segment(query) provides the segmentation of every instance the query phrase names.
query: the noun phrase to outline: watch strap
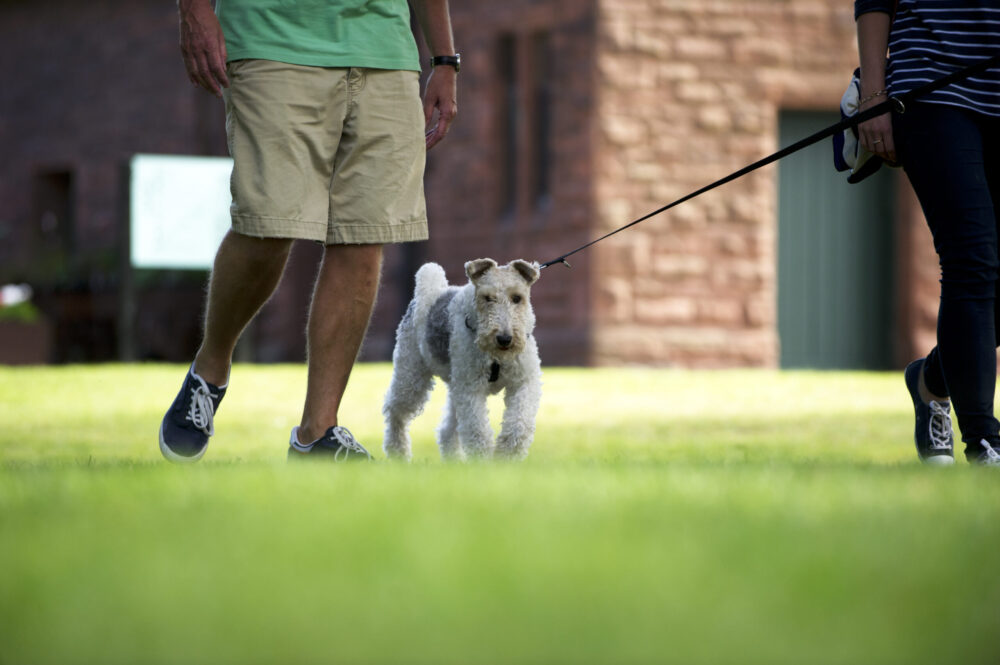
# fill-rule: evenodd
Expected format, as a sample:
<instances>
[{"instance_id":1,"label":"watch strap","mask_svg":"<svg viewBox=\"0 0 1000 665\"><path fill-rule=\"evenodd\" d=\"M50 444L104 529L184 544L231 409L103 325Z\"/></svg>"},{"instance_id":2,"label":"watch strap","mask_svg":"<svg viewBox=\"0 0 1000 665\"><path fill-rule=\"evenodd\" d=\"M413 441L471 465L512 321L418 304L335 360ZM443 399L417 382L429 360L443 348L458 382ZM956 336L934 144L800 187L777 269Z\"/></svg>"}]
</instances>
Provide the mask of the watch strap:
<instances>
[{"instance_id":1,"label":"watch strap","mask_svg":"<svg viewBox=\"0 0 1000 665\"><path fill-rule=\"evenodd\" d=\"M460 54L457 53L453 55L444 55L434 56L430 58L430 63L431 67L434 67L442 65L453 66L456 72L460 71L461 61Z\"/></svg>"}]
</instances>

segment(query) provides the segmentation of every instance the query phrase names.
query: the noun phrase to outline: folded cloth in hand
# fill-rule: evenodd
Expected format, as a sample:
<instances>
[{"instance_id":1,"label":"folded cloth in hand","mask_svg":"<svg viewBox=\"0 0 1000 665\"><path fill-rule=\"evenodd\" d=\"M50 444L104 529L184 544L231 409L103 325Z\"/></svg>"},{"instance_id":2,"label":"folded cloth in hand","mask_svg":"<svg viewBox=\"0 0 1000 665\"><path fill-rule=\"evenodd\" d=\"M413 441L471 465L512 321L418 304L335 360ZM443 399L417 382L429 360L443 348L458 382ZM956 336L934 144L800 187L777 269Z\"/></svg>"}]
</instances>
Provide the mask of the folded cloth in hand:
<instances>
[{"instance_id":1,"label":"folded cloth in hand","mask_svg":"<svg viewBox=\"0 0 1000 665\"><path fill-rule=\"evenodd\" d=\"M837 171L851 171L847 181L852 184L859 182L878 170L883 162L881 158L861 147L858 137L857 126L852 126L837 134L833 134L834 156L834 164ZM840 110L841 118L845 119L854 115L859 111L860 89L860 69L856 69L840 103Z\"/></svg>"}]
</instances>

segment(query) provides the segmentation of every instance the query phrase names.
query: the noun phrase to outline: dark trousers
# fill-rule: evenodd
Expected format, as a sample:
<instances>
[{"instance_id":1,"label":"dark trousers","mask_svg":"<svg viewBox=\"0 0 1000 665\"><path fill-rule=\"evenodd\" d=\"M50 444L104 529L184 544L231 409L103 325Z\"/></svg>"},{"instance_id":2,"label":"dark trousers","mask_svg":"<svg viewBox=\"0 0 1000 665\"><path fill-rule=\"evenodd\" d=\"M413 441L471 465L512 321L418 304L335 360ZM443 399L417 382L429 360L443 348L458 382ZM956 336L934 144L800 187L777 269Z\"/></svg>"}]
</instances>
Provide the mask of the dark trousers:
<instances>
[{"instance_id":1,"label":"dark trousers","mask_svg":"<svg viewBox=\"0 0 1000 665\"><path fill-rule=\"evenodd\" d=\"M979 441L984 438L996 447L1000 442L1000 425L993 413L996 378L996 349L1000 342L1000 308L997 295L1000 288L1000 214L1000 119L945 105L912 103L905 113L893 116L893 128L898 156L919 199L933 237L941 268L941 287L936 348L929 353L925 377L930 391L941 396L950 394L967 451L981 452Z\"/></svg>"}]
</instances>

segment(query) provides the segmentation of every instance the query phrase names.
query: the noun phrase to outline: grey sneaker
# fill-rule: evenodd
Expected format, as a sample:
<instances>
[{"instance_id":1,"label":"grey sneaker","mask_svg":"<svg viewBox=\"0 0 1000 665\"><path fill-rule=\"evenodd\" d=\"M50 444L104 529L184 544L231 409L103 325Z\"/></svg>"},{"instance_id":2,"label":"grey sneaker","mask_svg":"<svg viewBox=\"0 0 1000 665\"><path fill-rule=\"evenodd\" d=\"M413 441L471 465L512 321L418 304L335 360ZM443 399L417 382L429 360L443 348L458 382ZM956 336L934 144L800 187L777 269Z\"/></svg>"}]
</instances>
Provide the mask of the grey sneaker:
<instances>
[{"instance_id":1,"label":"grey sneaker","mask_svg":"<svg viewBox=\"0 0 1000 665\"><path fill-rule=\"evenodd\" d=\"M981 466L992 467L1000 467L1000 452L995 448L986 440L982 439L979 444L985 449L978 457L970 459L971 463Z\"/></svg>"},{"instance_id":2,"label":"grey sneaker","mask_svg":"<svg viewBox=\"0 0 1000 665\"><path fill-rule=\"evenodd\" d=\"M325 459L335 461L352 461L359 460L370 461L372 458L370 454L354 437L348 429L340 426L335 426L328 429L323 436L309 444L301 444L298 437L299 427L294 427L291 432L287 457L289 461L312 459Z\"/></svg>"},{"instance_id":3,"label":"grey sneaker","mask_svg":"<svg viewBox=\"0 0 1000 665\"><path fill-rule=\"evenodd\" d=\"M914 438L918 455L922 462L932 465L954 465L953 447L954 439L950 410L950 400L939 401L931 400L924 402L920 395L919 388L920 377L925 359L921 358L910 363L904 371L904 378L913 402L915 413L915 429Z\"/></svg>"},{"instance_id":4,"label":"grey sneaker","mask_svg":"<svg viewBox=\"0 0 1000 665\"><path fill-rule=\"evenodd\" d=\"M179 393L162 420L159 436L159 446L164 457L172 462L187 463L199 460L207 448L209 438L214 434L214 415L226 392L226 386L220 387L208 383L194 372L193 363Z\"/></svg>"}]
</instances>

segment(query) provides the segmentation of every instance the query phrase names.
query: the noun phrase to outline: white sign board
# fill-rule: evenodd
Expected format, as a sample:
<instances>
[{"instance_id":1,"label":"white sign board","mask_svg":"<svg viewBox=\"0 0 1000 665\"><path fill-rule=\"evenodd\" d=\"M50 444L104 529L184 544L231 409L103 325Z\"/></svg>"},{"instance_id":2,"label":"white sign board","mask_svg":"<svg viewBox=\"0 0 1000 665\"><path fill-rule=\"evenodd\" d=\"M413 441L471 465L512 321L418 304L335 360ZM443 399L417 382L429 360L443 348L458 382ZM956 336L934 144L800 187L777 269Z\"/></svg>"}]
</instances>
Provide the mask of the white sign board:
<instances>
[{"instance_id":1,"label":"white sign board","mask_svg":"<svg viewBox=\"0 0 1000 665\"><path fill-rule=\"evenodd\" d=\"M219 243L231 226L230 207L232 201L230 191L231 159L222 157L200 157L138 154L130 161L130 253L132 265L138 268L185 269L211 269Z\"/></svg>"}]
</instances>

